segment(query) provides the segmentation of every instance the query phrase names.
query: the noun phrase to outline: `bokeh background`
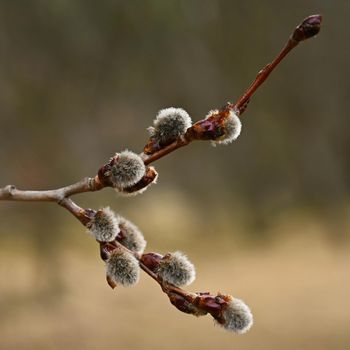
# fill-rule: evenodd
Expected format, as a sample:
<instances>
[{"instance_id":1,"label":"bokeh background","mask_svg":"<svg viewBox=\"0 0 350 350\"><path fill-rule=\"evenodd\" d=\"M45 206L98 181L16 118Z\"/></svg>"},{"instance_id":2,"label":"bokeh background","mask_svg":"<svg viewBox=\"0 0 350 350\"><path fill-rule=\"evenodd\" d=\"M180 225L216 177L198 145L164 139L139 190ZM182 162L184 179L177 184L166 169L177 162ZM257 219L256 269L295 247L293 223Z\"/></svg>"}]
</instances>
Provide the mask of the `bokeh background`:
<instances>
[{"instance_id":1,"label":"bokeh background","mask_svg":"<svg viewBox=\"0 0 350 350\"><path fill-rule=\"evenodd\" d=\"M273 58L295 26L308 14L323 13L324 25L318 37L300 45L275 72L253 99L243 118L243 132L238 141L229 146L212 148L209 143L197 142L155 163L160 175L158 183L144 194L133 198L120 198L111 190L75 196L81 206L95 208L108 205L137 224L144 232L148 241L148 251L185 251L197 267L197 280L189 289L215 292L219 290L244 299L252 307L256 325L245 335L229 334L214 326L210 317L196 318L181 313L171 306L156 284L144 275L137 287L112 291L105 282L105 272L94 241L74 218L54 204L0 202L0 349L153 349L211 349L215 347L245 349L348 349L350 345L350 234L349 43L349 24L350 4L348 0L240 1L196 0L92 1L44 0L0 2L0 187L10 183L24 189L56 188L95 174L98 168L115 152L126 148L140 153L147 139L147 130L159 109L170 106L183 107L197 120L203 118L209 110L235 100L244 90L263 66Z\"/></svg>"}]
</instances>

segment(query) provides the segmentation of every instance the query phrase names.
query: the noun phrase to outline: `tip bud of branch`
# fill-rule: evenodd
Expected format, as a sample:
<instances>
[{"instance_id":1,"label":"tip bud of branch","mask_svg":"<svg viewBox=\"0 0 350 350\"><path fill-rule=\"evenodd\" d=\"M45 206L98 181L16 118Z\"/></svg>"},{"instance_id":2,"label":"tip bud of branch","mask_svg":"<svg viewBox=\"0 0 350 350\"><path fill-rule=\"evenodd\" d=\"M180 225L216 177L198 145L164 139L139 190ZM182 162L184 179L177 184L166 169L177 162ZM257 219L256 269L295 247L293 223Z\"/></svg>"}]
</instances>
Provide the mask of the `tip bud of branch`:
<instances>
[{"instance_id":1,"label":"tip bud of branch","mask_svg":"<svg viewBox=\"0 0 350 350\"><path fill-rule=\"evenodd\" d=\"M317 14L318 15L312 15L304 19L302 23L301 24L297 26L292 35L292 39L296 41L297 42L303 41L312 37L318 34L321 28L322 16Z\"/></svg>"}]
</instances>

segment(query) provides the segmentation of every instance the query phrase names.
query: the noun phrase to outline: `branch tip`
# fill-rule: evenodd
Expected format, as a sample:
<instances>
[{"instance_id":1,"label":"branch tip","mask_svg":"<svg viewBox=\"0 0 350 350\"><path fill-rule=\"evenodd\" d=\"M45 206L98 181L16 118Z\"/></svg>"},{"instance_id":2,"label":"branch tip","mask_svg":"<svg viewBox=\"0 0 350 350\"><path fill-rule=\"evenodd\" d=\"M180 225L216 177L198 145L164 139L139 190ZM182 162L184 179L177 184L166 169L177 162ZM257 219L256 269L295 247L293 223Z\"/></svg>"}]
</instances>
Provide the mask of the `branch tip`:
<instances>
[{"instance_id":1,"label":"branch tip","mask_svg":"<svg viewBox=\"0 0 350 350\"><path fill-rule=\"evenodd\" d=\"M296 28L293 33L291 37L291 39L297 42L303 41L308 39L318 34L320 30L322 21L322 15L316 14L317 15L313 15L309 16L302 21Z\"/></svg>"}]
</instances>

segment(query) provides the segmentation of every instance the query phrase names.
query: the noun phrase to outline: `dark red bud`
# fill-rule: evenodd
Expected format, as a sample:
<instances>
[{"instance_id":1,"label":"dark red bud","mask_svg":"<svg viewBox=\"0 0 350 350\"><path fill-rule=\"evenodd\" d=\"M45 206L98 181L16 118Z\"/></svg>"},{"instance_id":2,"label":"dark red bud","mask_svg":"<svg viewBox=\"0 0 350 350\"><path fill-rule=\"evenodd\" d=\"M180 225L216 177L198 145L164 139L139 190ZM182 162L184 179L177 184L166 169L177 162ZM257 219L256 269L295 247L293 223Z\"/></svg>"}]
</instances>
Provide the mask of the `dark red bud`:
<instances>
[{"instance_id":1,"label":"dark red bud","mask_svg":"<svg viewBox=\"0 0 350 350\"><path fill-rule=\"evenodd\" d=\"M313 15L304 19L302 23L295 29L292 35L292 39L298 42L308 39L316 35L317 35L320 30L322 21L322 16L320 15Z\"/></svg>"},{"instance_id":2,"label":"dark red bud","mask_svg":"<svg viewBox=\"0 0 350 350\"><path fill-rule=\"evenodd\" d=\"M107 261L109 258L111 254L117 247L113 242L100 242L100 256L103 261Z\"/></svg>"}]
</instances>

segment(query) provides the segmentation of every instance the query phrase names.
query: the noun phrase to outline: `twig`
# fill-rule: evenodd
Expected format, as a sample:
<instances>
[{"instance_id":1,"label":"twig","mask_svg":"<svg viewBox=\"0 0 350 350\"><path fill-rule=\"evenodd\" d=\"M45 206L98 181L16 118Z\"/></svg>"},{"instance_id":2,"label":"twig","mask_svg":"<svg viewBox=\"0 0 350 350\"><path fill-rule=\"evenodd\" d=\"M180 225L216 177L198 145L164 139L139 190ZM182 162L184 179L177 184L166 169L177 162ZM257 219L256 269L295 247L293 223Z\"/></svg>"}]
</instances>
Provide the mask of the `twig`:
<instances>
[{"instance_id":1,"label":"twig","mask_svg":"<svg viewBox=\"0 0 350 350\"><path fill-rule=\"evenodd\" d=\"M301 24L297 26L284 47L272 62L268 64L260 71L251 85L235 103L229 103L222 108L220 112L223 114L231 110L240 116L244 113L251 98L255 92L288 54L293 49L301 42L314 36L319 32L322 20L322 15L313 15L304 19ZM199 124L203 122L203 120L201 120L188 130L184 138L178 140L160 150L155 152L145 160L145 164L149 164L178 149L189 144L191 142L200 138L196 138L191 135L191 130Z\"/></svg>"},{"instance_id":2,"label":"twig","mask_svg":"<svg viewBox=\"0 0 350 350\"><path fill-rule=\"evenodd\" d=\"M17 189L14 185L8 185L0 189L0 200L25 201L45 201L58 202L65 198L66 198L75 194L86 192L95 191L99 190L103 188L98 179L98 177L92 178L86 177L80 181L71 185L57 189L53 190L21 190Z\"/></svg>"},{"instance_id":3,"label":"twig","mask_svg":"<svg viewBox=\"0 0 350 350\"><path fill-rule=\"evenodd\" d=\"M285 46L273 61L259 72L254 81L242 96L234 104L229 103L221 109L216 118L200 120L187 130L186 134L167 146L161 148L156 150L149 155L144 157L144 163L146 166L154 162L176 150L187 145L195 140L206 140L211 139L206 136L207 129L210 127L215 128L227 117L229 111L233 110L237 115L241 115L245 110L252 96L259 87L268 77L271 73L287 55L288 53L302 41L314 36L319 32L322 19L321 15L314 15L306 18L293 32ZM25 201L47 201L58 202L75 194L100 190L105 187L111 187L100 181L99 175L92 178L85 178L74 184L54 190L36 191L18 190L14 185L8 185L0 189L0 200Z\"/></svg>"}]
</instances>

